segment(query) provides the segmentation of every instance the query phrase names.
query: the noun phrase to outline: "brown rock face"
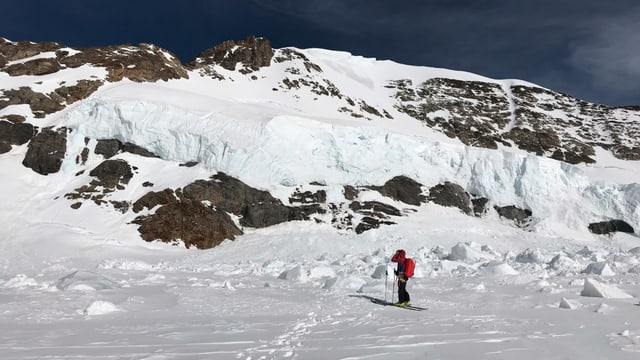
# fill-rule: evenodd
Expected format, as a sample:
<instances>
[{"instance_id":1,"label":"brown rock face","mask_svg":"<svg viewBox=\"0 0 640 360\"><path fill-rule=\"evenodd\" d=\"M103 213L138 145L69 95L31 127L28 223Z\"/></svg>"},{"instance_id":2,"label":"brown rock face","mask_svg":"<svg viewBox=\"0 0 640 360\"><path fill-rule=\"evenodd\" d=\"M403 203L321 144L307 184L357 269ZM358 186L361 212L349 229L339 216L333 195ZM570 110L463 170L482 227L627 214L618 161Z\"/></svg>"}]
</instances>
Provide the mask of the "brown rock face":
<instances>
[{"instance_id":1,"label":"brown rock face","mask_svg":"<svg viewBox=\"0 0 640 360\"><path fill-rule=\"evenodd\" d=\"M106 80L114 82L127 78L136 82L154 82L160 80L166 81L170 79L188 78L188 74L176 56L165 50L149 44L141 44L137 46L128 46L128 45L81 49L81 51L72 55L59 52L58 62L66 67L73 68L86 64L91 64L95 66L106 68L109 74Z\"/></svg>"},{"instance_id":2,"label":"brown rock face","mask_svg":"<svg viewBox=\"0 0 640 360\"><path fill-rule=\"evenodd\" d=\"M58 172L60 170L66 151L67 128L63 127L56 130L52 128L44 128L29 144L27 153L22 164L40 174L45 175Z\"/></svg>"},{"instance_id":3,"label":"brown rock face","mask_svg":"<svg viewBox=\"0 0 640 360\"><path fill-rule=\"evenodd\" d=\"M472 213L471 200L470 196L460 185L446 181L445 183L436 185L429 190L429 200L439 205L450 207L456 207L458 208L468 215Z\"/></svg>"},{"instance_id":4,"label":"brown rock face","mask_svg":"<svg viewBox=\"0 0 640 360\"><path fill-rule=\"evenodd\" d=\"M63 47L63 45L55 42L44 42L36 43L28 41L23 41L16 43L9 42L2 39L0 39L0 58L4 58L7 61L14 61L30 57L45 52L53 52Z\"/></svg>"},{"instance_id":5,"label":"brown rock face","mask_svg":"<svg viewBox=\"0 0 640 360\"><path fill-rule=\"evenodd\" d=\"M119 159L117 160L106 160L100 164L89 173L90 176L94 176L98 178L101 185L107 188L114 188L120 184L128 184L129 181L133 176L130 165L124 160Z\"/></svg>"},{"instance_id":6,"label":"brown rock face","mask_svg":"<svg viewBox=\"0 0 640 360\"><path fill-rule=\"evenodd\" d=\"M21 63L17 63L10 66L5 69L8 74L12 76L32 75L44 75L57 72L62 68L55 58L44 58L42 59L37 59Z\"/></svg>"},{"instance_id":7,"label":"brown rock face","mask_svg":"<svg viewBox=\"0 0 640 360\"><path fill-rule=\"evenodd\" d=\"M381 193L382 195L390 197L395 200L401 201L408 204L418 206L427 199L422 193L421 184L412 179L405 176L396 176L388 181L382 186L373 186L372 189Z\"/></svg>"},{"instance_id":8,"label":"brown rock face","mask_svg":"<svg viewBox=\"0 0 640 360\"><path fill-rule=\"evenodd\" d=\"M208 201L215 205L217 209L242 216L241 225L259 228L277 224L290 220L291 210L268 192L255 189L234 178L222 173L218 173L209 181L199 180L184 187L183 192L183 197L190 200L203 201Z\"/></svg>"},{"instance_id":9,"label":"brown rock face","mask_svg":"<svg viewBox=\"0 0 640 360\"><path fill-rule=\"evenodd\" d=\"M18 89L4 90L2 97L8 100L0 100L0 109L4 108L10 105L27 104L30 106L32 112L37 118L41 118L48 114L50 114L61 110L65 107L61 103L63 99L58 96L53 95L53 96L35 92L30 87L22 87Z\"/></svg>"},{"instance_id":10,"label":"brown rock face","mask_svg":"<svg viewBox=\"0 0 640 360\"><path fill-rule=\"evenodd\" d=\"M15 124L8 122L4 121L0 121L0 140L9 144L16 145L20 145L24 144L33 138L36 133L35 129L31 124L25 123L19 123Z\"/></svg>"},{"instance_id":11,"label":"brown rock face","mask_svg":"<svg viewBox=\"0 0 640 360\"><path fill-rule=\"evenodd\" d=\"M139 231L143 239L147 241L161 240L165 242L183 241L187 247L195 246L199 249L207 249L218 245L226 239L234 239L236 235L241 235L242 231L236 227L231 218L224 212L208 207L197 201L186 201L165 205L159 208L153 216L135 219L134 223L139 224Z\"/></svg>"},{"instance_id":12,"label":"brown rock face","mask_svg":"<svg viewBox=\"0 0 640 360\"><path fill-rule=\"evenodd\" d=\"M245 40L237 42L231 41L227 41L203 52L194 60L186 65L193 69L198 69L210 65L217 64L228 70L235 70L238 62L245 68L239 71L246 73L257 70L261 67L269 66L274 53L269 41L263 38L257 38L253 36L249 36Z\"/></svg>"}]
</instances>

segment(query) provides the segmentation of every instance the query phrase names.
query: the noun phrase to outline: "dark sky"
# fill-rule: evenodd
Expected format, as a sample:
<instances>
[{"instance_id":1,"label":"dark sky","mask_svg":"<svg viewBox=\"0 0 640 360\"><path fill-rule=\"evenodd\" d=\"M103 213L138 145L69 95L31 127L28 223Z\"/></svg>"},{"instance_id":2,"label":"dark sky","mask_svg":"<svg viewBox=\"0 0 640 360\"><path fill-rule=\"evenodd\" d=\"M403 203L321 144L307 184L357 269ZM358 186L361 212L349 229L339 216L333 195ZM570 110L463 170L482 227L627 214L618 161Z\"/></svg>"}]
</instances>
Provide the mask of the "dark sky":
<instances>
[{"instance_id":1,"label":"dark sky","mask_svg":"<svg viewBox=\"0 0 640 360\"><path fill-rule=\"evenodd\" d=\"M57 41L72 47L81 47L124 44L153 43L174 52L186 63L202 51L226 40L242 40L249 34L268 38L274 47L322 48L346 51L362 56L393 60L401 63L463 70L498 79L507 78L523 79L589 101L610 105L640 105L640 1L636 0L357 0L232 0L226 1L182 0L22 0L3 2L0 35L10 40Z\"/></svg>"}]
</instances>

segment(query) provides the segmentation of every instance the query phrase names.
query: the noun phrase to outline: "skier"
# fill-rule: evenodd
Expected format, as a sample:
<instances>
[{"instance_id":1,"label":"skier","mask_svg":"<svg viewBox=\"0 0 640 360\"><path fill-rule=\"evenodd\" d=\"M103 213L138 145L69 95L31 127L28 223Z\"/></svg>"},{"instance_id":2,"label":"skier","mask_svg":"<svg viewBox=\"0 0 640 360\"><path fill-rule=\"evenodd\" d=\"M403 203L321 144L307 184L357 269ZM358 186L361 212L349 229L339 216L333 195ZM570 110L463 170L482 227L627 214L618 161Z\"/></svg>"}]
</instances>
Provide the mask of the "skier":
<instances>
[{"instance_id":1,"label":"skier","mask_svg":"<svg viewBox=\"0 0 640 360\"><path fill-rule=\"evenodd\" d=\"M398 302L394 305L401 306L410 306L410 296L406 289L407 282L409 278L413 276L413 270L414 264L413 260L406 258L406 252L402 249L398 249L391 259L392 262L397 262L397 268L394 272L397 277L398 281Z\"/></svg>"}]
</instances>

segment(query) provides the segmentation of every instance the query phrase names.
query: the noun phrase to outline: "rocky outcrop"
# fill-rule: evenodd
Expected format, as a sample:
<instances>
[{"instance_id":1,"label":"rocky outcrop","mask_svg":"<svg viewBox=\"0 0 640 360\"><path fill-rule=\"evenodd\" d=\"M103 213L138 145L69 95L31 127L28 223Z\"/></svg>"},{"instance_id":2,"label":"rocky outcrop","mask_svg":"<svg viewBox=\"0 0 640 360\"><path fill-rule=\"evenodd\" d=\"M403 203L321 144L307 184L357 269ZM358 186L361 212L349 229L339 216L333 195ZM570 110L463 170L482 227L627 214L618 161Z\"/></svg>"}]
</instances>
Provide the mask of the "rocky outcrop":
<instances>
[{"instance_id":1,"label":"rocky outcrop","mask_svg":"<svg viewBox=\"0 0 640 360\"><path fill-rule=\"evenodd\" d=\"M502 207L498 206L494 206L494 209L498 212L499 216L513 221L518 227L526 227L530 222L532 215L532 211L527 209L521 209L511 205Z\"/></svg>"},{"instance_id":2,"label":"rocky outcrop","mask_svg":"<svg viewBox=\"0 0 640 360\"><path fill-rule=\"evenodd\" d=\"M398 209L390 205L386 204L376 201L366 201L364 202L352 202L349 206L350 209L361 214L365 214L379 218L386 218L389 216L401 216L402 214Z\"/></svg>"},{"instance_id":3,"label":"rocky outcrop","mask_svg":"<svg viewBox=\"0 0 640 360\"><path fill-rule=\"evenodd\" d=\"M101 186L111 189L118 187L122 188L122 186L128 184L129 180L133 177L133 174L130 165L124 160L119 159L117 160L105 160L90 172L89 175L97 178Z\"/></svg>"},{"instance_id":4,"label":"rocky outcrop","mask_svg":"<svg viewBox=\"0 0 640 360\"><path fill-rule=\"evenodd\" d=\"M103 155L107 159L108 159L121 152L127 152L145 157L159 157L151 152L137 145L127 142L128 143L123 143L118 140L114 139L99 139L93 152L96 154Z\"/></svg>"},{"instance_id":5,"label":"rocky outcrop","mask_svg":"<svg viewBox=\"0 0 640 360\"><path fill-rule=\"evenodd\" d=\"M436 185L429 190L428 200L442 206L451 207L456 207L468 215L472 214L471 201L470 195L459 185L449 182L444 182L446 183Z\"/></svg>"},{"instance_id":6,"label":"rocky outcrop","mask_svg":"<svg viewBox=\"0 0 640 360\"><path fill-rule=\"evenodd\" d=\"M371 186L370 188L379 192L383 195L410 205L418 206L427 199L422 193L421 184L410 178L405 176L397 176L387 181L383 186Z\"/></svg>"},{"instance_id":7,"label":"rocky outcrop","mask_svg":"<svg viewBox=\"0 0 640 360\"><path fill-rule=\"evenodd\" d=\"M592 233L597 234L608 234L616 232L635 233L635 231L633 227L625 221L617 219L612 220L594 223L589 224L588 228Z\"/></svg>"},{"instance_id":8,"label":"rocky outcrop","mask_svg":"<svg viewBox=\"0 0 640 360\"><path fill-rule=\"evenodd\" d=\"M473 210L473 212L475 216L480 216L484 215L487 211L487 204L488 204L490 200L484 197L474 197L471 199Z\"/></svg>"},{"instance_id":9,"label":"rocky outcrop","mask_svg":"<svg viewBox=\"0 0 640 360\"><path fill-rule=\"evenodd\" d=\"M499 143L505 146L514 146L533 153L574 164L579 163L593 163L594 147L599 146L612 151L616 157L627 160L640 159L640 125L632 119L640 117L637 109L625 107L610 107L588 103L572 97L533 86L515 85L511 86L479 81L465 81L442 78L434 78L418 84L409 79L392 80L386 87L395 90L396 109L453 138L458 138L466 145L496 149Z\"/></svg>"},{"instance_id":10,"label":"rocky outcrop","mask_svg":"<svg viewBox=\"0 0 640 360\"><path fill-rule=\"evenodd\" d=\"M0 37L0 59L4 60L4 64L10 61L14 61L31 57L46 52L54 52L64 46L59 43L55 42L42 42L38 43L27 41L21 41L16 43L8 41ZM4 66L2 62L0 62L0 65Z\"/></svg>"},{"instance_id":11,"label":"rocky outcrop","mask_svg":"<svg viewBox=\"0 0 640 360\"><path fill-rule=\"evenodd\" d=\"M262 38L257 38L254 36L249 36L245 40L236 42L231 40L204 51L194 60L187 64L189 68L197 70L212 65L219 65L225 69L233 71L237 70L243 73L250 73L259 69L270 65L274 52L268 39ZM236 68L240 63L240 69Z\"/></svg>"},{"instance_id":12,"label":"rocky outcrop","mask_svg":"<svg viewBox=\"0 0 640 360\"><path fill-rule=\"evenodd\" d=\"M322 203L326 202L326 190L319 190L315 192L307 191L303 191L297 190L289 197L289 201L291 204L296 203L308 204L313 203Z\"/></svg>"},{"instance_id":13,"label":"rocky outcrop","mask_svg":"<svg viewBox=\"0 0 640 360\"><path fill-rule=\"evenodd\" d=\"M11 145L21 145L26 143L30 140L35 136L36 132L35 128L31 124L27 123L13 123L5 121L0 121L0 143L5 143Z\"/></svg>"},{"instance_id":14,"label":"rocky outcrop","mask_svg":"<svg viewBox=\"0 0 640 360\"><path fill-rule=\"evenodd\" d=\"M208 180L198 180L178 190L167 189L159 192L149 192L133 203L133 211L137 213L146 208L151 210L159 206L155 213L137 218L134 223L139 224L141 236L147 241L158 240L169 242L181 240L188 246L194 245L199 248L208 248L216 245L225 239L231 239L242 233L227 214L238 215L240 225L250 227L261 228L292 220L308 220L311 214L321 213L325 211L317 204L308 204L300 206L286 206L268 192L252 188L239 180L219 172ZM183 217L185 224L179 224L175 216Z\"/></svg>"},{"instance_id":15,"label":"rocky outcrop","mask_svg":"<svg viewBox=\"0 0 640 360\"><path fill-rule=\"evenodd\" d=\"M198 201L191 201L187 200L162 206L151 216L140 217L133 221L139 225L139 231L143 239L147 241L159 240L165 242L173 242L182 241L186 247L194 246L199 249L208 249L216 246L226 239L232 240L243 233L234 223L228 214L213 207L207 206Z\"/></svg>"},{"instance_id":16,"label":"rocky outcrop","mask_svg":"<svg viewBox=\"0 0 640 360\"><path fill-rule=\"evenodd\" d=\"M141 211L145 208L152 209L158 205L164 205L177 203L179 200L172 189L167 189L157 192L149 192L133 203L133 210L136 214Z\"/></svg>"},{"instance_id":17,"label":"rocky outcrop","mask_svg":"<svg viewBox=\"0 0 640 360\"><path fill-rule=\"evenodd\" d=\"M356 226L355 231L357 234L361 234L366 231L378 228L382 225L391 225L395 222L387 221L382 221L372 217L366 216L361 219L360 223Z\"/></svg>"},{"instance_id":18,"label":"rocky outcrop","mask_svg":"<svg viewBox=\"0 0 640 360\"><path fill-rule=\"evenodd\" d=\"M200 201L207 201L215 205L217 209L241 216L240 223L244 226L259 228L273 225L287 221L291 219L291 210L266 191L258 190L251 187L238 180L223 173L218 173L209 180L199 180L184 187L181 195L186 199Z\"/></svg>"},{"instance_id":19,"label":"rocky outcrop","mask_svg":"<svg viewBox=\"0 0 640 360\"><path fill-rule=\"evenodd\" d=\"M69 49L58 43L38 43L24 42L14 43L3 40L0 44L0 70L12 76L38 76L56 73L62 70L88 65L105 68L107 72L106 80L114 82L126 79L137 82L151 82L189 77L187 71L176 57L168 51L148 44L99 47L83 49ZM103 85L104 81L95 79L81 79L74 84L66 85L62 81L59 87L48 93L36 92L28 86L17 89L5 89L0 95L0 109L10 105L25 104L29 105L35 117L40 118L63 109L76 101L86 98ZM36 59L20 61L36 55L42 55Z\"/></svg>"},{"instance_id":20,"label":"rocky outcrop","mask_svg":"<svg viewBox=\"0 0 640 360\"><path fill-rule=\"evenodd\" d=\"M66 149L67 130L64 126L58 129L45 128L37 135L32 139L28 146L28 150L22 164L40 174L45 175L58 172L60 169L65 155Z\"/></svg>"}]
</instances>

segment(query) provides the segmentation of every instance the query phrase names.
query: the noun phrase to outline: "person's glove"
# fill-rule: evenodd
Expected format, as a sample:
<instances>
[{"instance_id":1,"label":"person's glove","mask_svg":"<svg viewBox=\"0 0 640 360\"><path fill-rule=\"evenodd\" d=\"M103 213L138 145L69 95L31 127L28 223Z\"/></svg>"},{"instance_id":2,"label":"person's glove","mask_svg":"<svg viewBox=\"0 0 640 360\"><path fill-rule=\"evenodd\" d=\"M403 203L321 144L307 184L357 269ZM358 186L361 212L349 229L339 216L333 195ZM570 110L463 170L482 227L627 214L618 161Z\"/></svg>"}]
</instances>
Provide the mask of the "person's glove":
<instances>
[{"instance_id":1,"label":"person's glove","mask_svg":"<svg viewBox=\"0 0 640 360\"><path fill-rule=\"evenodd\" d=\"M398 271L394 269L394 275L398 276Z\"/></svg>"}]
</instances>

